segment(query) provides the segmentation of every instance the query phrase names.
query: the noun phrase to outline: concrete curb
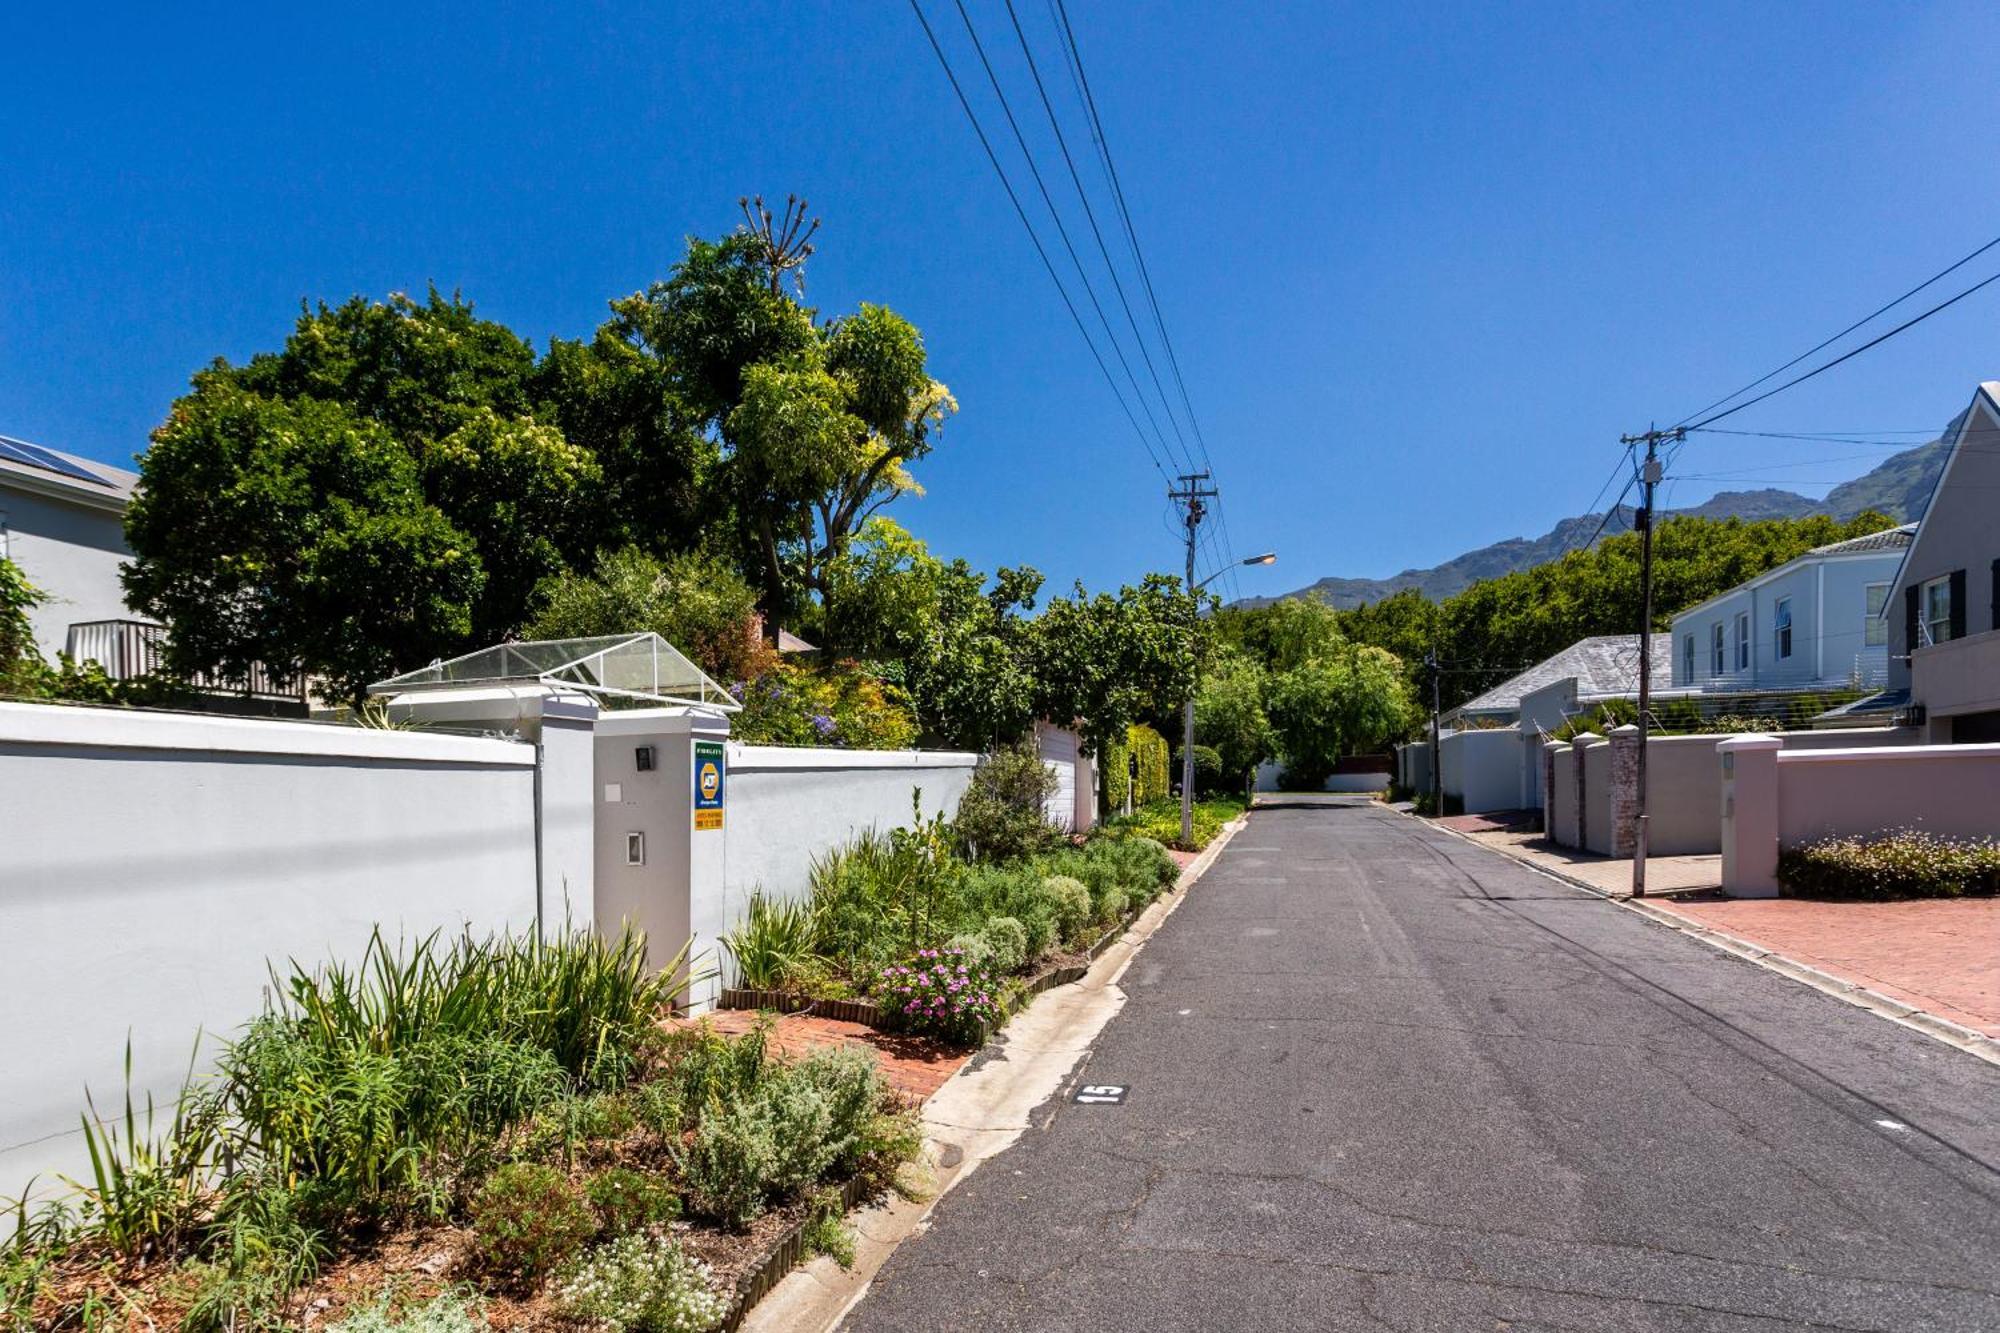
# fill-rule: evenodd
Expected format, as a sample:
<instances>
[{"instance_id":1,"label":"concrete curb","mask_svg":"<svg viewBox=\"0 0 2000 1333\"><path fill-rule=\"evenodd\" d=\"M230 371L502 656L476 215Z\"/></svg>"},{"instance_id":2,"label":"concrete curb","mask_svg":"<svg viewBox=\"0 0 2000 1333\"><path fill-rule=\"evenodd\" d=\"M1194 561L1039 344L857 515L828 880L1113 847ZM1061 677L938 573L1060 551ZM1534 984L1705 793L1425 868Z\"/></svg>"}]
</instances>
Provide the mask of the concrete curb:
<instances>
[{"instance_id":1,"label":"concrete curb","mask_svg":"<svg viewBox=\"0 0 2000 1333\"><path fill-rule=\"evenodd\" d=\"M1129 923L1077 981L1042 992L926 1102L924 1109L926 1189L920 1198L897 1197L848 1215L856 1234L855 1266L845 1271L824 1255L794 1269L743 1316L742 1333L821 1333L838 1327L899 1244L927 1228L935 1204L959 1182L1034 1126L1033 1112L1068 1087L1103 1027L1122 1009L1125 997L1117 984L1131 960L1178 907L1247 820L1247 812L1230 823L1180 875L1175 884Z\"/></svg>"},{"instance_id":2,"label":"concrete curb","mask_svg":"<svg viewBox=\"0 0 2000 1333\"><path fill-rule=\"evenodd\" d=\"M1414 814L1396 812L1488 852L1500 855L1544 876L1606 900L1703 943L1921 1033L1992 1064L2000 1065L2000 1041L1983 1033L1716 928L1696 923L1646 900L1610 892L1588 882L1474 839L1469 835Z\"/></svg>"}]
</instances>

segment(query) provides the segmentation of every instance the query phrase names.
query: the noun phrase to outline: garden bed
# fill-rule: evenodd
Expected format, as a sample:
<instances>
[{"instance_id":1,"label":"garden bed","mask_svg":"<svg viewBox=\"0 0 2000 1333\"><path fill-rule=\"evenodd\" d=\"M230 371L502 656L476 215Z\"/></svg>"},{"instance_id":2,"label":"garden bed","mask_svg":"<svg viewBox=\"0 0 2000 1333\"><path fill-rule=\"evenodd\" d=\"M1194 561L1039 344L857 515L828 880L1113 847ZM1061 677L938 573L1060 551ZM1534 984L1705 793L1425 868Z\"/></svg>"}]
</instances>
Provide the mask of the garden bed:
<instances>
[{"instance_id":1,"label":"garden bed","mask_svg":"<svg viewBox=\"0 0 2000 1333\"><path fill-rule=\"evenodd\" d=\"M703 1027L671 1031L658 1026L673 971L654 975L636 936L611 945L582 936L561 942L422 943L407 955L375 942L361 968L293 976L290 1001L259 1020L227 1051L214 1078L192 1081L168 1114L95 1117L96 1175L72 1197L19 1217L26 1225L0 1247L0 1328L244 1330L291 1328L371 1333L726 1327L808 1251L849 1252L843 1217L862 1198L885 1191L922 1144L914 1113L869 1057L849 1050L772 1051L765 1023L731 1040Z\"/></svg>"}]
</instances>

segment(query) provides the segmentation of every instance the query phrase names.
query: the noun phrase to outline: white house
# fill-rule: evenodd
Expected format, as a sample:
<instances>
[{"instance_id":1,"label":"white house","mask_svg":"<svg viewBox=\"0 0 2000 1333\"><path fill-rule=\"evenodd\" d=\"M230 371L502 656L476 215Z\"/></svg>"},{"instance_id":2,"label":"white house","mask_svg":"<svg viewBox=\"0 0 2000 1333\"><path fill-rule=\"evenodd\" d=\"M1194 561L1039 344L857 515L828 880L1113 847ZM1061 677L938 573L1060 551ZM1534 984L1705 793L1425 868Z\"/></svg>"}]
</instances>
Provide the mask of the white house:
<instances>
[{"instance_id":1,"label":"white house","mask_svg":"<svg viewBox=\"0 0 2000 1333\"><path fill-rule=\"evenodd\" d=\"M0 555L12 560L49 600L29 613L37 643L47 660L69 648L71 625L115 622L128 618L119 577L120 566L131 557L123 537L123 514L138 479L135 473L0 435Z\"/></svg>"},{"instance_id":2,"label":"white house","mask_svg":"<svg viewBox=\"0 0 2000 1333\"><path fill-rule=\"evenodd\" d=\"M1885 629L1889 642L1888 701L1908 704L1913 720L1922 719L1933 742L2000 742L2000 530L1995 530L1996 497L2000 497L2000 380L1981 384L1957 426L1947 460L1911 542L1893 573Z\"/></svg>"},{"instance_id":3,"label":"white house","mask_svg":"<svg viewBox=\"0 0 2000 1333\"><path fill-rule=\"evenodd\" d=\"M1739 692L1768 689L1879 687L1887 681L1889 649L1884 611L1895 575L1917 527L1912 524L1822 546L1673 616L1674 653L1671 684L1675 689Z\"/></svg>"}]
</instances>

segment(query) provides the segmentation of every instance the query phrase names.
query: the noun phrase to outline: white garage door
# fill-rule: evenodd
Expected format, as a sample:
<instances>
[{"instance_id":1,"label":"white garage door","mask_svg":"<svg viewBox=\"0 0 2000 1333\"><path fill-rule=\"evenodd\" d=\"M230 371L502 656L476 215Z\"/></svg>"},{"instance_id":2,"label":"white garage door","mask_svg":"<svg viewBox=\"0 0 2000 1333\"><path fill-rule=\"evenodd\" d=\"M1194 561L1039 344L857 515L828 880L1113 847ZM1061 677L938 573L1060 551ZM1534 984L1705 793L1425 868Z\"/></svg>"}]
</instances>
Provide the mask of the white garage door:
<instances>
[{"instance_id":1,"label":"white garage door","mask_svg":"<svg viewBox=\"0 0 2000 1333\"><path fill-rule=\"evenodd\" d=\"M1057 777L1057 788L1045 803L1046 816L1050 822L1066 829L1074 829L1076 808L1077 738L1074 733L1041 726L1037 735L1037 748L1041 759L1053 769Z\"/></svg>"}]
</instances>

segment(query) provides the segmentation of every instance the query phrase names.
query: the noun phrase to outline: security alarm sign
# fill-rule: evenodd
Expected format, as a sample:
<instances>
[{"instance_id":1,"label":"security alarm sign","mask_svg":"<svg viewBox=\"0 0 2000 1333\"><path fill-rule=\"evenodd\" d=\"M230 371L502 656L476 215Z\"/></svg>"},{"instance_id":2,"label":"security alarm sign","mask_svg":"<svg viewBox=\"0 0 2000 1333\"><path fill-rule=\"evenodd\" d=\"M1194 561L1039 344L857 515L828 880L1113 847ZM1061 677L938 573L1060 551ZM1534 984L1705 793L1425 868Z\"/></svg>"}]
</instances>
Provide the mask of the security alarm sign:
<instances>
[{"instance_id":1,"label":"security alarm sign","mask_svg":"<svg viewBox=\"0 0 2000 1333\"><path fill-rule=\"evenodd\" d=\"M721 742L699 741L694 743L693 792L694 826L695 830L721 830L724 820L724 798L726 774L725 747Z\"/></svg>"}]
</instances>

